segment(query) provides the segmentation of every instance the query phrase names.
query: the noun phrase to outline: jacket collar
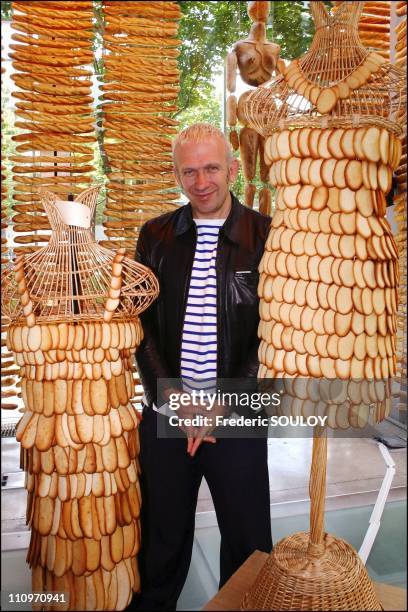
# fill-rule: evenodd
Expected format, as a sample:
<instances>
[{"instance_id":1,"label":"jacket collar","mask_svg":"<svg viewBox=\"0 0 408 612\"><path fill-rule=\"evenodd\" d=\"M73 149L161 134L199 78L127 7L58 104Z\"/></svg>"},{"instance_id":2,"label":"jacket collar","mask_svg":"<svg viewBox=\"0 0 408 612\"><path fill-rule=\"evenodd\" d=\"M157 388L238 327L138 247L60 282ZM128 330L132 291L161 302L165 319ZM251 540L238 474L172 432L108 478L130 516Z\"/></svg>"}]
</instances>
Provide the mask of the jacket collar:
<instances>
[{"instance_id":1,"label":"jacket collar","mask_svg":"<svg viewBox=\"0 0 408 612\"><path fill-rule=\"evenodd\" d=\"M233 242L238 243L239 241L239 232L238 221L244 212L245 208L234 195L230 191L232 200L230 212L222 228L225 236ZM178 236L186 232L192 227L194 223L192 215L192 208L190 202L186 205L182 206L178 213L175 224L175 235Z\"/></svg>"}]
</instances>

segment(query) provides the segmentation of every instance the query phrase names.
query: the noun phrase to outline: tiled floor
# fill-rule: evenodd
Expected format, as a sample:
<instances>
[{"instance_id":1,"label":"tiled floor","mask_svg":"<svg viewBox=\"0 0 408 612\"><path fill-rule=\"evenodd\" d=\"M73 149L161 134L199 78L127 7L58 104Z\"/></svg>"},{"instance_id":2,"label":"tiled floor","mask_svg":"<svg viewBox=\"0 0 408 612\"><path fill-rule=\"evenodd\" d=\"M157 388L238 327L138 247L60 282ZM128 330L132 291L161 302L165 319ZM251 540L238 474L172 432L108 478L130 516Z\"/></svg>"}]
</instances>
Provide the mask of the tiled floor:
<instances>
[{"instance_id":1,"label":"tiled floor","mask_svg":"<svg viewBox=\"0 0 408 612\"><path fill-rule=\"evenodd\" d=\"M383 515L379 532L366 565L370 576L375 581L406 587L406 501L388 503ZM187 581L178 603L177 610L200 610L209 599L214 596L218 589L218 558L220 538L218 527L196 529L196 534L192 561ZM345 539L358 550L362 542L368 523L372 507L366 506L327 512L325 524L327 531ZM272 528L274 543L296 531L308 530L308 514L296 516L272 519Z\"/></svg>"},{"instance_id":2,"label":"tiled floor","mask_svg":"<svg viewBox=\"0 0 408 612\"><path fill-rule=\"evenodd\" d=\"M386 470L386 465L375 441L371 439L331 439L328 446L328 463L326 509L326 530L347 540L358 550L362 542L369 523L369 518ZM268 461L270 476L272 531L274 543L294 532L308 529L309 511L308 483L312 443L312 439L269 439ZM395 450L390 453L396 467L396 471L378 534L367 563L368 571L374 580L405 586L406 576L406 457L405 450ZM190 571L178 604L178 610L199 610L218 591L219 567L219 547L220 537L207 484L203 481L200 492L196 522L196 534Z\"/></svg>"},{"instance_id":3,"label":"tiled floor","mask_svg":"<svg viewBox=\"0 0 408 612\"><path fill-rule=\"evenodd\" d=\"M364 537L372 508L385 473L386 467L376 441L369 439L330 439L329 443L326 509L326 529L348 541L358 549ZM309 508L308 485L312 441L308 439L271 439L269 443L269 458L272 528L274 542L295 531L307 529ZM396 472L383 516L379 532L367 564L370 573L375 580L403 585L406 568L405 546L406 480L406 457L405 450L390 451L396 466ZM192 561L189 574L178 605L178 610L198 610L217 592L218 586L219 533L211 498L207 485L203 482L200 492L196 518L196 532ZM18 488L3 492L2 499L2 561L2 588L30 588L30 573L25 562L28 533L24 527L25 507L25 491ZM18 462L14 456L16 448L12 449L13 440L2 439L2 473L16 471Z\"/></svg>"}]
</instances>

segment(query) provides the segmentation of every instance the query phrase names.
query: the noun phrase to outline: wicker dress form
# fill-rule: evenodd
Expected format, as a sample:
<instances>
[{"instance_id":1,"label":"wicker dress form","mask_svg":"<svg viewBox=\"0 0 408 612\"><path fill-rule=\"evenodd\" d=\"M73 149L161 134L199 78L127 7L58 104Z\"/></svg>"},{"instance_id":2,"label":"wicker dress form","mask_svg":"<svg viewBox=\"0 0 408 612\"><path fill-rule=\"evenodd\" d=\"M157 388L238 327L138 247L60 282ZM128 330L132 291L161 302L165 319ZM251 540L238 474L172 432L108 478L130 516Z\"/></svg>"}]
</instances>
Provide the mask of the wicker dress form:
<instances>
[{"instance_id":1,"label":"wicker dress form","mask_svg":"<svg viewBox=\"0 0 408 612\"><path fill-rule=\"evenodd\" d=\"M32 531L27 561L32 567L32 591L58 591L67 593L67 602L58 608L69 610L122 610L130 603L133 592L140 588L136 556L140 546L139 516L141 503L138 472L138 417L130 401L134 394L132 357L142 338L142 330L138 316L157 295L157 281L149 270L125 257L119 250L116 254L101 247L95 242L90 225L98 189L91 188L79 196L74 203L58 201L52 193L44 194L44 202L53 230L48 246L27 257L22 256L6 274L3 293L3 308L12 321L8 333L8 345L21 369L22 389L25 411L15 434L22 447L21 466L26 472L26 487L28 491L27 521ZM75 211L74 225L64 222L59 211L69 207Z\"/></svg>"},{"instance_id":2,"label":"wicker dress form","mask_svg":"<svg viewBox=\"0 0 408 612\"><path fill-rule=\"evenodd\" d=\"M398 165L401 150L396 116L403 100L403 73L363 47L358 38L358 21L363 2L343 2L332 15L321 2L310 2L316 33L309 52L287 67L280 65L281 76L248 96L244 109L249 125L267 137L265 154L271 162L270 181L276 188L276 209L260 270L260 378L306 377L345 382L354 378L360 393L364 393L370 380L382 383L395 374L395 346L398 270L398 252L387 221L385 197L391 188L392 172ZM324 508L327 453L326 430L315 429L310 480L311 513L309 533L297 533L277 544L242 604L243 609L284 610L382 610L363 564L354 549L344 541L324 532Z\"/></svg>"}]
</instances>

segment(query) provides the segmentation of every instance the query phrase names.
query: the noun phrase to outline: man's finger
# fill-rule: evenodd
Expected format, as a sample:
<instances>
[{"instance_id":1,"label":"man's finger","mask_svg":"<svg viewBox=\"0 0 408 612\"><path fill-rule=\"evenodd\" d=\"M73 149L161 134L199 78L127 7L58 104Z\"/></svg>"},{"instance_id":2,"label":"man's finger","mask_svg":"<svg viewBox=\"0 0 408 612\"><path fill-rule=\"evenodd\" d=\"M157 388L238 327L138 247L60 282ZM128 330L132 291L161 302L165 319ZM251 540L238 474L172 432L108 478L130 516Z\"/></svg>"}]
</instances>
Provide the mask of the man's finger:
<instances>
[{"instance_id":1,"label":"man's finger","mask_svg":"<svg viewBox=\"0 0 408 612\"><path fill-rule=\"evenodd\" d=\"M192 458L194 456L199 447L203 441L203 438L195 438L195 439L191 448L190 454Z\"/></svg>"},{"instance_id":2,"label":"man's finger","mask_svg":"<svg viewBox=\"0 0 408 612\"><path fill-rule=\"evenodd\" d=\"M187 453L190 454L193 447L194 442L194 438L192 437L188 437L187 449Z\"/></svg>"}]
</instances>

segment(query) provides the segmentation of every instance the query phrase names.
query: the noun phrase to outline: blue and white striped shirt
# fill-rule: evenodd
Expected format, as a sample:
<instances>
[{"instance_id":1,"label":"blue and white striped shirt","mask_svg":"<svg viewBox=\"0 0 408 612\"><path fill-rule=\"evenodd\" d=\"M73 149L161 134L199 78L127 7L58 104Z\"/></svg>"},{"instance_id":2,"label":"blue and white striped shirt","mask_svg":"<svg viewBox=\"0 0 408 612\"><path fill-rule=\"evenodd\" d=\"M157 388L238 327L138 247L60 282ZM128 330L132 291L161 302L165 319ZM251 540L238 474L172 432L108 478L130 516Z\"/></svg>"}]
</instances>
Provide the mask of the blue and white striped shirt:
<instances>
[{"instance_id":1,"label":"blue and white striped shirt","mask_svg":"<svg viewBox=\"0 0 408 612\"><path fill-rule=\"evenodd\" d=\"M197 241L187 301L182 338L181 363L181 375L186 387L189 387L188 379L214 381L217 375L217 297L216 274L216 260L218 239L220 227L224 224L225 219L208 220L204 219L195 219L197 230Z\"/></svg>"}]
</instances>

